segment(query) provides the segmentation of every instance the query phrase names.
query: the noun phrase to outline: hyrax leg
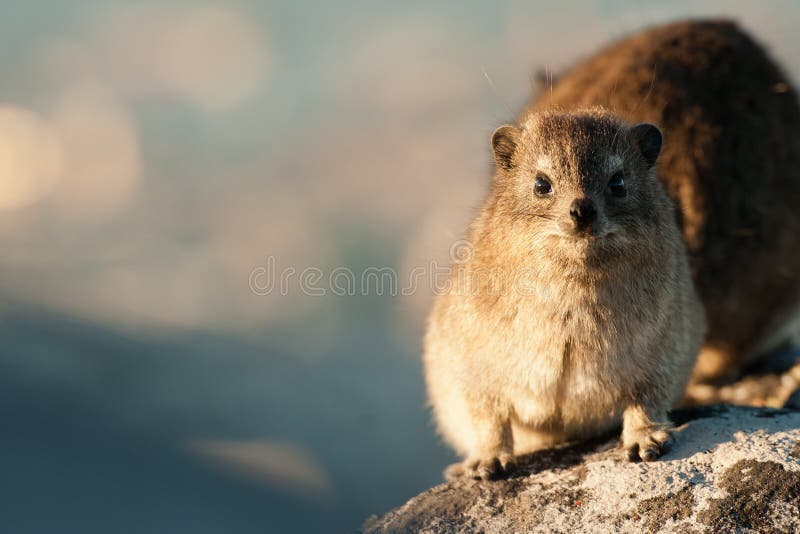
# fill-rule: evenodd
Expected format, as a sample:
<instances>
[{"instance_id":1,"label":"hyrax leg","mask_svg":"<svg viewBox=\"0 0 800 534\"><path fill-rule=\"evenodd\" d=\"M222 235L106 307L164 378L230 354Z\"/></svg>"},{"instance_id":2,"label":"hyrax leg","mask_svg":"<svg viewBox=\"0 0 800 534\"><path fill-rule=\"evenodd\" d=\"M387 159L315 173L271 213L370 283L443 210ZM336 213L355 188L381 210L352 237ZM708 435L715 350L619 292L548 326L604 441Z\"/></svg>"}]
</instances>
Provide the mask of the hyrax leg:
<instances>
[{"instance_id":1,"label":"hyrax leg","mask_svg":"<svg viewBox=\"0 0 800 534\"><path fill-rule=\"evenodd\" d=\"M486 480L496 478L510 471L514 466L513 441L509 417L502 417L494 413L471 410L474 435L472 448L464 461L449 467L445 470L445 477L449 480L462 476Z\"/></svg>"},{"instance_id":2,"label":"hyrax leg","mask_svg":"<svg viewBox=\"0 0 800 534\"><path fill-rule=\"evenodd\" d=\"M627 407L623 414L622 446L628 459L632 461L640 460L647 461L652 461L658 458L670 446L672 425L667 418L665 409L648 409L639 404L634 404Z\"/></svg>"}]
</instances>

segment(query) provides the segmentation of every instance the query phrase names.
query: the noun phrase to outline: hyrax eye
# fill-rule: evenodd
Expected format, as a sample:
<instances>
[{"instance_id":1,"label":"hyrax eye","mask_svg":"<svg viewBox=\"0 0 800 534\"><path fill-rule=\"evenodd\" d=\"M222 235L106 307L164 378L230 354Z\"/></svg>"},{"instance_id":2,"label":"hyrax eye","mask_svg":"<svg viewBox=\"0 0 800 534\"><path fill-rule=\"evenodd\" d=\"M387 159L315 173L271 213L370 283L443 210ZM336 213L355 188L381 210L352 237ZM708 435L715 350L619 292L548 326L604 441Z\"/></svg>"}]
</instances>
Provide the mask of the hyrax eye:
<instances>
[{"instance_id":1,"label":"hyrax eye","mask_svg":"<svg viewBox=\"0 0 800 534\"><path fill-rule=\"evenodd\" d=\"M541 196L546 196L552 193L552 186L548 178L544 175L540 173L536 177L534 185L534 191L536 195Z\"/></svg>"},{"instance_id":2,"label":"hyrax eye","mask_svg":"<svg viewBox=\"0 0 800 534\"><path fill-rule=\"evenodd\" d=\"M617 197L622 197L626 196L626 189L624 181L624 177L622 172L618 172L613 175L608 184L608 188L613 195Z\"/></svg>"}]
</instances>

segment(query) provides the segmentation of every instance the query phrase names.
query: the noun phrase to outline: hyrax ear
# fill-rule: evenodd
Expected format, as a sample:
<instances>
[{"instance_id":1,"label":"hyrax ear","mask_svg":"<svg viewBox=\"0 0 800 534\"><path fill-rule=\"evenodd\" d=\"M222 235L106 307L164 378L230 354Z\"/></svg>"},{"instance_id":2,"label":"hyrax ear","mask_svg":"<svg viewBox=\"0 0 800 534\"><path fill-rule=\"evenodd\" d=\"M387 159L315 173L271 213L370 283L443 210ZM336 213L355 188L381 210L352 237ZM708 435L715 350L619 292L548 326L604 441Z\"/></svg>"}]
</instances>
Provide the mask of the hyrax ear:
<instances>
[{"instance_id":1,"label":"hyrax ear","mask_svg":"<svg viewBox=\"0 0 800 534\"><path fill-rule=\"evenodd\" d=\"M630 134L632 139L647 163L648 167L652 167L655 163L660 153L662 144L662 133L655 125L648 123L641 123L631 127Z\"/></svg>"},{"instance_id":2,"label":"hyrax ear","mask_svg":"<svg viewBox=\"0 0 800 534\"><path fill-rule=\"evenodd\" d=\"M491 140L494 154L494 158L498 167L507 171L513 169L515 165L513 161L513 157L517 149L520 135L520 131L516 127L507 124L501 126L494 131Z\"/></svg>"}]
</instances>

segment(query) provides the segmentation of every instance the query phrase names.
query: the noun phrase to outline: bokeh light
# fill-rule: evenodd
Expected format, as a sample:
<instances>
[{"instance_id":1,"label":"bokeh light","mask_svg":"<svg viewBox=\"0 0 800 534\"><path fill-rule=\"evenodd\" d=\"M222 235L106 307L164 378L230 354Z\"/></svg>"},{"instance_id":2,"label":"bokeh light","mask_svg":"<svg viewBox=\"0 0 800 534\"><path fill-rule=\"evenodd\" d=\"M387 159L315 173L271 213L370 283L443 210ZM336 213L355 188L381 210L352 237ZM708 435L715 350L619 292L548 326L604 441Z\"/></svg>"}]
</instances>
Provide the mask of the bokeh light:
<instances>
[{"instance_id":1,"label":"bokeh light","mask_svg":"<svg viewBox=\"0 0 800 534\"><path fill-rule=\"evenodd\" d=\"M62 176L62 163L63 150L60 137L56 129L43 118L32 112L23 108L3 105L0 109L0 181L0 210L23 208L39 200L50 192Z\"/></svg>"}]
</instances>

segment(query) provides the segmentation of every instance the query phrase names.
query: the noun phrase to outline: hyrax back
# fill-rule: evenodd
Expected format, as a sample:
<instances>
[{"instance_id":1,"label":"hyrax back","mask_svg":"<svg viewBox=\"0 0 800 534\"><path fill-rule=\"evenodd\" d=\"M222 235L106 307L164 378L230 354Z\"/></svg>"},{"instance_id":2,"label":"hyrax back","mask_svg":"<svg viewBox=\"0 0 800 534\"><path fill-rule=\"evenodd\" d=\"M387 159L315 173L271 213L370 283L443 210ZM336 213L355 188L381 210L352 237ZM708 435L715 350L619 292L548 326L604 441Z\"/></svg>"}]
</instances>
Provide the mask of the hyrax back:
<instances>
[{"instance_id":1,"label":"hyrax back","mask_svg":"<svg viewBox=\"0 0 800 534\"><path fill-rule=\"evenodd\" d=\"M449 291L436 300L425 342L425 367L429 396L441 433L467 460L455 470L483 477L492 476L512 462L515 455L566 441L605 432L623 422L623 445L631 457L652 460L669 438L666 411L682 394L704 333L703 313L691 281L685 249L670 200L654 172L663 137L653 124L629 125L601 108L567 112L551 111L527 115L520 126L502 126L492 138L497 170L486 204L468 232L473 253L455 267Z\"/></svg>"},{"instance_id":2,"label":"hyrax back","mask_svg":"<svg viewBox=\"0 0 800 534\"><path fill-rule=\"evenodd\" d=\"M692 273L708 319L708 337L697 368L698 376L709 378L734 372L778 340L797 305L800 294L800 111L796 94L784 73L768 58L764 50L734 24L726 21L678 22L646 31L621 41L574 67L551 90L546 90L530 110L537 111L555 106L568 109L590 105L602 105L630 122L648 121L660 125L665 135L665 147L659 161L658 175L679 207L677 214L689 255Z\"/></svg>"}]
</instances>

